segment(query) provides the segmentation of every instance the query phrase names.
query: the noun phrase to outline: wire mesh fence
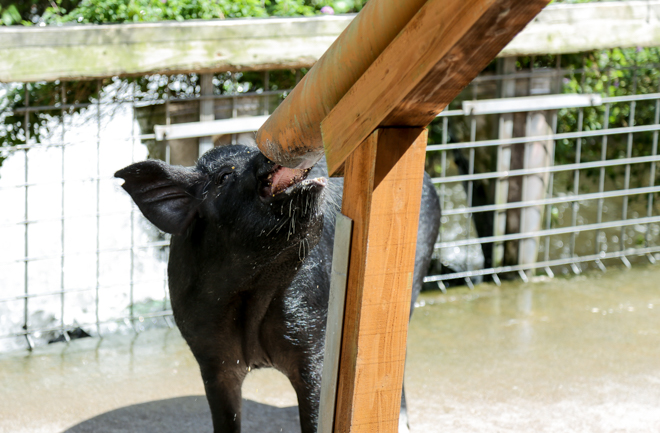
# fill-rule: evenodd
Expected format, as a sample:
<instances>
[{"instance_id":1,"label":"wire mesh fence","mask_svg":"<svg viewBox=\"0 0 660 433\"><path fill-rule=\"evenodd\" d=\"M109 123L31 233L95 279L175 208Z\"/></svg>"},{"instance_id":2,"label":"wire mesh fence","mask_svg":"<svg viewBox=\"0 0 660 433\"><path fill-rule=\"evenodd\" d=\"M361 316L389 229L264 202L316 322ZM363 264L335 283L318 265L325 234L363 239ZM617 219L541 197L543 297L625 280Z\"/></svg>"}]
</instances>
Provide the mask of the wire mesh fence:
<instances>
[{"instance_id":1,"label":"wire mesh fence","mask_svg":"<svg viewBox=\"0 0 660 433\"><path fill-rule=\"evenodd\" d=\"M269 115L305 71L275 71L250 74L217 74L205 89L200 75L156 76L83 82L84 90L67 83L10 83L0 86L0 101L22 100L21 104L1 104L3 127L0 151L0 240L0 350L18 349L88 335L138 331L154 326L173 326L167 288L166 267L169 239L146 221L112 176L116 170L148 156L186 165L192 163L207 136L157 141L154 126L197 122L205 110L214 119ZM590 267L603 269L612 262L654 261L660 258L660 211L656 198L660 190L656 167L660 105L656 64L637 65L623 69L597 71L601 88L589 84L596 70L562 69L559 61L555 67L512 72L492 71L483 73L430 126L427 166L442 200L443 214L441 234L436 245L435 260L425 282L431 289L512 277L527 279L538 274L578 273ZM212 146L250 140L251 132L212 136ZM569 101L566 94L582 97Z\"/></svg>"},{"instance_id":2,"label":"wire mesh fence","mask_svg":"<svg viewBox=\"0 0 660 433\"><path fill-rule=\"evenodd\" d=\"M482 277L499 283L501 277L516 274L525 280L538 271L552 277L556 273L579 273L590 265L605 271L605 264L616 258L629 268L631 261L641 260L655 262L658 251L659 218L656 196L659 191L656 171L660 105L657 76L652 65L636 65L626 69L628 90L621 96L604 96L600 94L554 95L539 97L519 97L509 100L480 101L478 87L498 80L506 86L507 75L480 76L472 85L472 101L460 101L462 109L446 110L438 120L439 143L428 145L429 158L438 169L434 182L439 188L444 213L441 237L435 248L443 266L436 267L437 274L428 276L426 282L435 282L444 290L444 282L458 279L470 286ZM555 69L518 75L518 80L526 80L527 94L534 94L534 80L541 78L549 94L554 83L557 90L566 90L567 77L579 75L580 91L591 90L584 82L596 71ZM620 71L606 70L597 72L604 89L619 88ZM654 92L637 94L640 87Z\"/></svg>"}]
</instances>

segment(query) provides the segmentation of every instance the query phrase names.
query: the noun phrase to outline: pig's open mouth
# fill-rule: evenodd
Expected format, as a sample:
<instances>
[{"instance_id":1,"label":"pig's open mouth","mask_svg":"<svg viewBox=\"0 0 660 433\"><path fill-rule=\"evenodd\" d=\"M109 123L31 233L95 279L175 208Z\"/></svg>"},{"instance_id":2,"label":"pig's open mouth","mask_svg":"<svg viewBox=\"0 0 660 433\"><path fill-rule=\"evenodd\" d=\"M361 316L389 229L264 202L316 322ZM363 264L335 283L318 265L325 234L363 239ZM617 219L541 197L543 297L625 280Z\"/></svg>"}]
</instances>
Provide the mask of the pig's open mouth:
<instances>
[{"instance_id":1,"label":"pig's open mouth","mask_svg":"<svg viewBox=\"0 0 660 433\"><path fill-rule=\"evenodd\" d=\"M264 198L270 198L275 197L284 192L289 193L295 189L309 185L325 186L328 180L324 178L319 178L306 180L310 169L293 169L285 167L276 164L269 173L261 179L260 195Z\"/></svg>"}]
</instances>

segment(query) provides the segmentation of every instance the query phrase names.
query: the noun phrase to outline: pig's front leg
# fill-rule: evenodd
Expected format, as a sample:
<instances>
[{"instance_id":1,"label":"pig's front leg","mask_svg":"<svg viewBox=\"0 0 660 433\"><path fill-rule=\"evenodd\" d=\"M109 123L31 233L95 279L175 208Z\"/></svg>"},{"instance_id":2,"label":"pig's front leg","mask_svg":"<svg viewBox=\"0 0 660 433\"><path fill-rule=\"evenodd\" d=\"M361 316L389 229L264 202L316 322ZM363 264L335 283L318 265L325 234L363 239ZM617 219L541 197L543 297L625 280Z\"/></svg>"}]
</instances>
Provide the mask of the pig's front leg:
<instances>
[{"instance_id":1,"label":"pig's front leg","mask_svg":"<svg viewBox=\"0 0 660 433\"><path fill-rule=\"evenodd\" d=\"M199 362L202 378L204 382L205 389L212 416L214 433L240 433L241 429L241 405L242 401L241 390L241 386L245 375L238 371L223 369L224 365L218 365L217 362Z\"/></svg>"}]
</instances>

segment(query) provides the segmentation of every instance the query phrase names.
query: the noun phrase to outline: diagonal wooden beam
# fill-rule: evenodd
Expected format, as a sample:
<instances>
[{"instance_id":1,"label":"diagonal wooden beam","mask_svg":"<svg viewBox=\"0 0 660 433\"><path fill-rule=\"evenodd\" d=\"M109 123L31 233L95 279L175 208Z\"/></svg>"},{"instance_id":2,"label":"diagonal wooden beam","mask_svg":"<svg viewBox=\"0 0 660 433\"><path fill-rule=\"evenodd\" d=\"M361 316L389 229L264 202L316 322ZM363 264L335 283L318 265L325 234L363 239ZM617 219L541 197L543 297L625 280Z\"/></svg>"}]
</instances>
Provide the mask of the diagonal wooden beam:
<instances>
[{"instance_id":1,"label":"diagonal wooden beam","mask_svg":"<svg viewBox=\"0 0 660 433\"><path fill-rule=\"evenodd\" d=\"M427 126L499 52L550 0L429 0L417 13L401 32L356 82L322 122L321 127L329 172L335 174L340 171L346 159L367 136L380 126Z\"/></svg>"}]
</instances>

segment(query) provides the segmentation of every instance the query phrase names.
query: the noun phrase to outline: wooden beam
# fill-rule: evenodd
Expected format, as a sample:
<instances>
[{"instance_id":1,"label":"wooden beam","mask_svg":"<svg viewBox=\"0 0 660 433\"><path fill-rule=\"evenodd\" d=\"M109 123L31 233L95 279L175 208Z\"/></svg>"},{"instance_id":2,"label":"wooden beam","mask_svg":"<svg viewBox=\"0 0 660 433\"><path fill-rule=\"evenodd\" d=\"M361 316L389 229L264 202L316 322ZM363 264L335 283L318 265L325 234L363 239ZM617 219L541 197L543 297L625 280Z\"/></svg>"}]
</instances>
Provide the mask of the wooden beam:
<instances>
[{"instance_id":1,"label":"wooden beam","mask_svg":"<svg viewBox=\"0 0 660 433\"><path fill-rule=\"evenodd\" d=\"M354 220L349 268L336 411L335 432L366 432L393 433L397 431L402 386L418 224L427 137L426 129L417 128L378 129L366 139L347 160L342 209L342 213Z\"/></svg>"},{"instance_id":2,"label":"wooden beam","mask_svg":"<svg viewBox=\"0 0 660 433\"><path fill-rule=\"evenodd\" d=\"M130 24L53 26L27 28L20 26L0 27L0 81L44 81L84 79L164 73L213 72L280 69L310 67L319 59L336 38L352 20L353 16L324 16L317 17L219 20L196 20Z\"/></svg>"},{"instance_id":3,"label":"wooden beam","mask_svg":"<svg viewBox=\"0 0 660 433\"><path fill-rule=\"evenodd\" d=\"M157 73L174 73L280 69L311 67L350 23L354 15L319 17L223 20L101 25L79 25L32 27L12 26L0 28L0 82L45 81L100 78ZM660 46L660 0L607 2L550 5L499 53L498 57L570 53L620 47L647 47Z\"/></svg>"},{"instance_id":4,"label":"wooden beam","mask_svg":"<svg viewBox=\"0 0 660 433\"><path fill-rule=\"evenodd\" d=\"M602 49L636 47L653 47L660 46L660 0L643 1L594 2L577 4L554 4L547 7L509 44L500 52L499 57L574 53Z\"/></svg>"},{"instance_id":5,"label":"wooden beam","mask_svg":"<svg viewBox=\"0 0 660 433\"><path fill-rule=\"evenodd\" d=\"M340 170L345 160L370 133L380 126L427 126L531 19L539 13L550 0L471 0L459 1L429 0L381 55L362 76L322 122L321 127L329 171L332 174Z\"/></svg>"}]
</instances>

